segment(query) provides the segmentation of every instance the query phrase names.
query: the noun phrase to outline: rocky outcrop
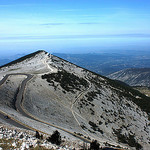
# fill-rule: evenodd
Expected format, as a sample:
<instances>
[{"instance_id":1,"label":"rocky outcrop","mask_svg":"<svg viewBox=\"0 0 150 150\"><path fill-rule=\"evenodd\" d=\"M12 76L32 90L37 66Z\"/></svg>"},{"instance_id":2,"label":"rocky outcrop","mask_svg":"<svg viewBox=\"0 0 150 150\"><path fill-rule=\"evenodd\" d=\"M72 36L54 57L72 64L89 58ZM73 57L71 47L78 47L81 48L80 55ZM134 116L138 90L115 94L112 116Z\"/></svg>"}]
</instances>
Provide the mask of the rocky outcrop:
<instances>
[{"instance_id":1,"label":"rocky outcrop","mask_svg":"<svg viewBox=\"0 0 150 150\"><path fill-rule=\"evenodd\" d=\"M83 143L73 143L65 141L65 139L63 139L63 143L59 146L58 146L47 141L46 138L49 136L45 135L44 136L43 140L39 140L39 139L35 137L35 132L26 130L22 130L17 128L12 128L1 125L0 128L0 150L3 149L11 149L24 150L32 148L43 148L47 149L68 150L75 148L79 148L83 146Z\"/></svg>"}]
</instances>

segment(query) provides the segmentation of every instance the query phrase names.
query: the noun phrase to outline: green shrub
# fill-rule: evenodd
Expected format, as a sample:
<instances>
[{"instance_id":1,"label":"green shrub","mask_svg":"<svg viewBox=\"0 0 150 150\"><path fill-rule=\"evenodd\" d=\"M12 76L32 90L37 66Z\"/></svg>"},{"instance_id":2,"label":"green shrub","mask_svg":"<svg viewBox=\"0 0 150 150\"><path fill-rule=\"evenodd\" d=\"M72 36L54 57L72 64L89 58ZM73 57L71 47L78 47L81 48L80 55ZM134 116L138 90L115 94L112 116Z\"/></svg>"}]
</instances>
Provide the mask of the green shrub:
<instances>
[{"instance_id":1,"label":"green shrub","mask_svg":"<svg viewBox=\"0 0 150 150\"><path fill-rule=\"evenodd\" d=\"M135 150L140 150L142 147L138 142L137 143L134 137L134 135L129 134L129 136L128 136L121 134L121 129L116 129L118 130L113 130L114 132L117 136L119 142L127 144L132 147L135 147L137 149Z\"/></svg>"},{"instance_id":2,"label":"green shrub","mask_svg":"<svg viewBox=\"0 0 150 150\"><path fill-rule=\"evenodd\" d=\"M100 145L97 141L98 140L95 140L91 142L90 145L90 150L99 150L100 148L99 149Z\"/></svg>"},{"instance_id":3,"label":"green shrub","mask_svg":"<svg viewBox=\"0 0 150 150\"><path fill-rule=\"evenodd\" d=\"M80 78L72 73L69 73L64 70L63 71L59 71L56 73L42 75L42 79L46 79L48 81L46 82L52 83L54 81L60 83L60 86L65 90L69 92L69 91L74 92L73 90L75 89L80 91L82 86L83 87L85 88L88 87L88 84L86 80L82 78Z\"/></svg>"},{"instance_id":4,"label":"green shrub","mask_svg":"<svg viewBox=\"0 0 150 150\"><path fill-rule=\"evenodd\" d=\"M61 143L61 138L60 133L56 130L47 140L47 141L52 143L53 144L60 145Z\"/></svg>"}]
</instances>

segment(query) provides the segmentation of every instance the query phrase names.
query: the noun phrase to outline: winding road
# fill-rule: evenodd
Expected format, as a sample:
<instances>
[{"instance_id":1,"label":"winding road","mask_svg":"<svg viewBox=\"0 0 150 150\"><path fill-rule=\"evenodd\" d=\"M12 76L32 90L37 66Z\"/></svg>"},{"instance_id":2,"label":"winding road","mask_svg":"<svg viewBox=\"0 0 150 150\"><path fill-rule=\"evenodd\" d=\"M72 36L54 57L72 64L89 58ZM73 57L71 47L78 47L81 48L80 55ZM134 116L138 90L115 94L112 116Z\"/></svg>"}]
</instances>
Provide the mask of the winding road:
<instances>
[{"instance_id":1,"label":"winding road","mask_svg":"<svg viewBox=\"0 0 150 150\"><path fill-rule=\"evenodd\" d=\"M5 114L1 112L0 113L0 118L3 120L5 120L3 121L14 126L16 126L16 127L25 129L29 130L31 129L17 122L11 118L9 117L8 119L7 114Z\"/></svg>"},{"instance_id":2,"label":"winding road","mask_svg":"<svg viewBox=\"0 0 150 150\"><path fill-rule=\"evenodd\" d=\"M26 114L22 110L20 105L22 101L22 95L23 95L26 84L33 76L33 75L28 74L17 73L13 74L9 74L5 75L3 79L0 81L0 86L2 86L8 78L9 76L16 75L24 75L28 77L24 80L23 81L21 85L21 87L19 87L19 91L17 95L15 104L15 108L17 108L17 111L21 113L22 115L26 116ZM5 117L9 115L8 114L2 111L0 111L0 118L5 121L5 122L13 125L17 127L26 129L30 130L32 128L27 127L29 126L23 125L24 124L18 122L16 119L9 116L10 117Z\"/></svg>"},{"instance_id":3,"label":"winding road","mask_svg":"<svg viewBox=\"0 0 150 150\"><path fill-rule=\"evenodd\" d=\"M27 82L32 79L33 75L29 74L19 73L12 73L14 74L9 74L5 75L3 79L0 82L0 86L2 86L8 78L9 76L16 75L23 75L28 77L26 79L22 81L22 83L19 88L18 95L17 93L15 105L17 111L24 116L29 118L32 119L33 119L41 123L43 123L51 126L66 132L67 133L71 134L72 135L85 142L89 143L92 141L90 140L89 140L74 133L60 127L43 121L30 114L24 109L22 105L23 99L24 94ZM9 115L2 111L0 111L0 117L4 119L7 114L9 118L10 119L5 119L6 121L7 122L21 128L30 129L36 131L36 129L33 129L33 128L18 121L14 118L12 116L10 117ZM77 99L81 96L80 94ZM42 133L44 132L40 131L38 131ZM46 132L45 134L47 134Z\"/></svg>"},{"instance_id":4,"label":"winding road","mask_svg":"<svg viewBox=\"0 0 150 150\"><path fill-rule=\"evenodd\" d=\"M82 118L83 117L78 114L79 113L74 112L73 107L76 102L80 100L81 96L83 95L90 90L92 86L90 82L85 78L84 79L89 83L89 87L80 93L72 104L71 103L71 108L72 114L77 123L81 129L86 135L90 137L88 133L81 128L81 125L76 116L75 113Z\"/></svg>"},{"instance_id":5,"label":"winding road","mask_svg":"<svg viewBox=\"0 0 150 150\"><path fill-rule=\"evenodd\" d=\"M27 78L23 80L21 86L20 84L19 89L16 98L15 107L16 105L16 110L21 114L26 117L45 124L56 128L72 135L86 143L91 143L91 140L90 140L79 135L69 131L61 127L45 122L37 118L26 111L22 105L23 99L24 94L27 82L32 79L33 75L29 74L19 73L15 73L13 74L9 74L5 75L3 79L0 82L0 86L2 86L8 78L9 76L16 75L22 75L27 76ZM45 133L44 132L31 127L28 125L24 124L21 122L17 120L13 117L8 115L7 113L0 110L0 118L4 120L5 122L20 128L22 128L35 131L39 131L40 132L48 135L49 134ZM84 91L81 92L77 97L73 103L72 102L71 109L72 113L79 126L81 126L78 120L75 115L76 112L74 112L73 107L76 102L79 101L81 96L91 89L91 83L86 79L89 83L89 87ZM82 131L87 135L89 134L83 130ZM98 138L96 137L95 137L96 139ZM111 148L113 148L112 146ZM9 117L6 117L7 116Z\"/></svg>"},{"instance_id":6,"label":"winding road","mask_svg":"<svg viewBox=\"0 0 150 150\"><path fill-rule=\"evenodd\" d=\"M5 83L5 82L8 78L9 76L16 75L23 75L28 77L24 80L22 82L21 86L19 88L19 92L17 94L15 103L15 107L19 113L23 114L22 115L30 118L30 116L26 114L23 110L21 105L22 103L24 93L26 85L26 84L33 76L34 75L19 73L15 73L17 74L7 74L0 82L0 86Z\"/></svg>"}]
</instances>

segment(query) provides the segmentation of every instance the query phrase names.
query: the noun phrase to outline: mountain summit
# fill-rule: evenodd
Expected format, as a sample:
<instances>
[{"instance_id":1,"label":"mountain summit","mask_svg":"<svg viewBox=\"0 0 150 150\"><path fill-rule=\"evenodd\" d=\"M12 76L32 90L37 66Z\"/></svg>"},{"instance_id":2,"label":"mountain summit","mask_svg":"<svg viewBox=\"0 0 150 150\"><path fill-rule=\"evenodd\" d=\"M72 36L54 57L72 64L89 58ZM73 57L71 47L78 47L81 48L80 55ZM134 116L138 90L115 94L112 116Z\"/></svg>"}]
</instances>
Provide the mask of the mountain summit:
<instances>
[{"instance_id":1,"label":"mountain summit","mask_svg":"<svg viewBox=\"0 0 150 150\"><path fill-rule=\"evenodd\" d=\"M122 148L135 149L147 149L150 145L150 108L150 99L128 86L121 84L120 83L84 69L60 58L43 51L38 51L38 52L28 55L4 66L0 70L0 79L2 79L0 87L0 110L7 115L30 128L38 130L45 133L50 134L54 129L58 129L64 136L71 140L77 139L86 141L95 139L99 142L101 146L107 145L115 147L117 146ZM8 76L5 82L4 79L7 74Z\"/></svg>"}]
</instances>

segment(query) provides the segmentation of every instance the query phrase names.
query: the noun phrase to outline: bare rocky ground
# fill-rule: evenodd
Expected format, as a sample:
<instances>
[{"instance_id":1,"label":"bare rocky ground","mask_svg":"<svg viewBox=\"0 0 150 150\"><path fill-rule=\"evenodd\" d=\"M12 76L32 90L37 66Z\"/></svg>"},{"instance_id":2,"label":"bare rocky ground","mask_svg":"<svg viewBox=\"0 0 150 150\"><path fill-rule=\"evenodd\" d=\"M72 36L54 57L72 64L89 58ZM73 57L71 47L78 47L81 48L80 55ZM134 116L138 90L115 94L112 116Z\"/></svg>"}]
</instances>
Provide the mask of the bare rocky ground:
<instances>
[{"instance_id":1,"label":"bare rocky ground","mask_svg":"<svg viewBox=\"0 0 150 150\"><path fill-rule=\"evenodd\" d=\"M68 141L64 138L62 138L62 142L59 146L51 143L47 141L48 135L43 135L43 139L40 139L36 138L35 134L36 134L35 132L27 130L25 130L13 127L0 125L0 149L6 150L10 149L21 150L31 149L32 150L52 150L68 150L76 148L74 149L79 149L83 148L83 143L81 142L72 142ZM88 144L87 146L89 146Z\"/></svg>"},{"instance_id":2,"label":"bare rocky ground","mask_svg":"<svg viewBox=\"0 0 150 150\"><path fill-rule=\"evenodd\" d=\"M101 146L110 145L114 146L119 146L125 149L143 149L148 150L150 147L150 128L149 113L143 109L143 105L136 103L144 100L143 96L129 89L123 87L104 77L95 74L77 66L52 55L50 55L44 52L40 52L33 57L27 59L14 65L3 67L0 71L0 79L2 79L5 74L16 73L24 73L33 74L34 76L27 84L24 97L23 106L26 111L31 115L43 121L56 126L56 128L39 122L23 116L16 111L12 105L14 94L24 77L21 78L17 76L10 77L9 81L0 88L0 92L2 92L0 100L0 109L16 119L36 129L48 134L52 134L58 127L60 127L68 131L79 135L86 138L98 140ZM65 136L67 141L79 141L81 140L63 131L58 129L62 136ZM4 94L9 89L14 92L9 96ZM15 82L15 87L11 84Z\"/></svg>"}]
</instances>

